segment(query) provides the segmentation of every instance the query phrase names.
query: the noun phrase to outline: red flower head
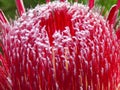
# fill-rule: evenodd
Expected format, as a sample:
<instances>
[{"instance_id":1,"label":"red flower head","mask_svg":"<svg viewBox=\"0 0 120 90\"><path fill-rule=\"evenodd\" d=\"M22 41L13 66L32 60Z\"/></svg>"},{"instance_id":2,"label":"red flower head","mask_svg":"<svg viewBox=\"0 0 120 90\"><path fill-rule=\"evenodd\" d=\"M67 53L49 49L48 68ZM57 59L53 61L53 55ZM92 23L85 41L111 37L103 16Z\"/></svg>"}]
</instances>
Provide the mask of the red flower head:
<instances>
[{"instance_id":1,"label":"red flower head","mask_svg":"<svg viewBox=\"0 0 120 90\"><path fill-rule=\"evenodd\" d=\"M117 4L112 8L109 15L107 19L94 10L94 0L89 0L88 6L83 5L76 2L75 3L71 3L63 1L58 1L50 2L47 0L47 4L37 6L33 9L29 9L26 13L23 5L22 0L16 0L17 7L20 15L20 17L12 23L9 23L1 11L0 12L0 20L1 34L2 32L1 38L1 42L2 40L1 46L3 50L3 54L0 55L1 59L0 74L0 90L60 90L119 90L119 86L120 78L119 76L120 72L120 52L119 33L117 33L118 37L117 38L116 33L113 28L116 22L116 18L118 13L119 5L119 0Z\"/></svg>"}]
</instances>

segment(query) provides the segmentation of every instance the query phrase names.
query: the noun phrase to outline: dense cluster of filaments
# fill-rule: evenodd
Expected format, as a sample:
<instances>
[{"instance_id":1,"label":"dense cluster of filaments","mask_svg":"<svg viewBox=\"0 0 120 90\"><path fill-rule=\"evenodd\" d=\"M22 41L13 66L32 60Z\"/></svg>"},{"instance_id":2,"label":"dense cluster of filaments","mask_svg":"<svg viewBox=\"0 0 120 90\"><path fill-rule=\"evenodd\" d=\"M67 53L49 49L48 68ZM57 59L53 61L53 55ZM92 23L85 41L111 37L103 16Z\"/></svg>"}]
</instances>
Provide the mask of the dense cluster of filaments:
<instances>
[{"instance_id":1,"label":"dense cluster of filaments","mask_svg":"<svg viewBox=\"0 0 120 90\"><path fill-rule=\"evenodd\" d=\"M23 90L21 89L28 90L114 90L118 87L119 79L118 74L119 76L119 70L120 50L118 40L112 28L106 20L98 13L91 10L86 6L77 3L71 4L67 2L51 2L42 6L37 6L33 9L28 10L27 12L22 14L20 18L11 24L2 24L4 31L2 37L3 48L4 56L1 60L3 64L0 68L0 90Z\"/></svg>"}]
</instances>

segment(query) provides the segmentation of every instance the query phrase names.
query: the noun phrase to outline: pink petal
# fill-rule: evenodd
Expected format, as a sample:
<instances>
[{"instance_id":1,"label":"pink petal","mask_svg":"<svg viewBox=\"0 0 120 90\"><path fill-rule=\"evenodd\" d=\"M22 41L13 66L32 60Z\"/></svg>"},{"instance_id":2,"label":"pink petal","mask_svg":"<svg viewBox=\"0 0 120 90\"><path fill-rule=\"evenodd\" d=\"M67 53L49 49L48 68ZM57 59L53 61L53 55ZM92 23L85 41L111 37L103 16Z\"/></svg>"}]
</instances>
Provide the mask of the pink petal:
<instances>
[{"instance_id":1,"label":"pink petal","mask_svg":"<svg viewBox=\"0 0 120 90\"><path fill-rule=\"evenodd\" d=\"M117 8L120 9L120 0L118 0L117 4Z\"/></svg>"},{"instance_id":2,"label":"pink petal","mask_svg":"<svg viewBox=\"0 0 120 90\"><path fill-rule=\"evenodd\" d=\"M94 7L94 0L89 0L88 5L90 9Z\"/></svg>"},{"instance_id":3,"label":"pink petal","mask_svg":"<svg viewBox=\"0 0 120 90\"><path fill-rule=\"evenodd\" d=\"M25 9L23 4L23 0L14 0L16 1L16 5L20 16L25 12Z\"/></svg>"},{"instance_id":4,"label":"pink petal","mask_svg":"<svg viewBox=\"0 0 120 90\"><path fill-rule=\"evenodd\" d=\"M4 23L8 23L8 21L4 14L2 10L0 8L0 21Z\"/></svg>"},{"instance_id":5,"label":"pink petal","mask_svg":"<svg viewBox=\"0 0 120 90\"><path fill-rule=\"evenodd\" d=\"M113 5L111 9L110 10L107 20L110 22L108 23L112 25L115 24L118 13L117 5Z\"/></svg>"}]
</instances>

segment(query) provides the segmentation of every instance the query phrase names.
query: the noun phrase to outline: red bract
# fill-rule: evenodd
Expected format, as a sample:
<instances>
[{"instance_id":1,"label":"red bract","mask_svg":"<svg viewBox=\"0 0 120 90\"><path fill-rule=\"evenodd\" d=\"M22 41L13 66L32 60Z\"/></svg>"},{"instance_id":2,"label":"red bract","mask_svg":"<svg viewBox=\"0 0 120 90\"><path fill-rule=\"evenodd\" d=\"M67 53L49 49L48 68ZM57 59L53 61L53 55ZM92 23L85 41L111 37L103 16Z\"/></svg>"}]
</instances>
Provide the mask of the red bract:
<instances>
[{"instance_id":1,"label":"red bract","mask_svg":"<svg viewBox=\"0 0 120 90\"><path fill-rule=\"evenodd\" d=\"M20 1L18 0L19 5L18 6L18 10L21 16L11 24L6 23L6 19L2 13L0 19L2 23L0 24L2 29L2 40L3 56L1 61L3 65L0 68L0 90L43 90L118 90L120 85L119 83L120 81L119 76L120 72L119 68L120 60L120 47L118 38L115 33L113 27L114 24L109 22L113 19L108 18L106 21L99 13L92 10L93 8L94 2L90 2L89 7L76 3L71 4L68 2L60 2L58 1L50 2L47 0L48 3L43 5L37 6L33 9L31 9L25 12ZM108 16L114 18L116 17Z\"/></svg>"}]
</instances>

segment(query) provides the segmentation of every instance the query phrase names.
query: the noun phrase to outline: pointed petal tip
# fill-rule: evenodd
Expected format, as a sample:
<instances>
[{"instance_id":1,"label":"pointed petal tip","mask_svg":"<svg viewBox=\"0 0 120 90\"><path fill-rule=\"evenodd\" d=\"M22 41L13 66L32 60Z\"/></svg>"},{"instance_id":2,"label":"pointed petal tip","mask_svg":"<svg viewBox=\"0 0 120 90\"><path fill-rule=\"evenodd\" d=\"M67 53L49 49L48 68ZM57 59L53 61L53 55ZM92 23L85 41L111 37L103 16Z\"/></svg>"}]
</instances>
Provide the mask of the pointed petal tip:
<instances>
[{"instance_id":1,"label":"pointed petal tip","mask_svg":"<svg viewBox=\"0 0 120 90\"><path fill-rule=\"evenodd\" d=\"M20 16L25 12L24 3L23 5L23 0L14 0L16 1L16 5Z\"/></svg>"},{"instance_id":2,"label":"pointed petal tip","mask_svg":"<svg viewBox=\"0 0 120 90\"><path fill-rule=\"evenodd\" d=\"M110 25L116 24L115 23L117 18L118 12L117 5L113 5L110 10L109 13L108 18L107 19Z\"/></svg>"}]
</instances>

